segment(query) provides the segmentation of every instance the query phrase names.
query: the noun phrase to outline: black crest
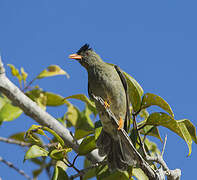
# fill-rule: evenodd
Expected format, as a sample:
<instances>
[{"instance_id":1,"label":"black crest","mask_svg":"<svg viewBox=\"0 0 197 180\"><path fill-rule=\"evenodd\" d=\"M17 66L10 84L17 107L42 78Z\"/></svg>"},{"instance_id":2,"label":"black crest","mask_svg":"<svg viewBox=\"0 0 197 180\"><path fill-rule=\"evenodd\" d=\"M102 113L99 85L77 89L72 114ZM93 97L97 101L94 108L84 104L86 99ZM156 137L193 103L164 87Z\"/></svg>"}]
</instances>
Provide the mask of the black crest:
<instances>
[{"instance_id":1,"label":"black crest","mask_svg":"<svg viewBox=\"0 0 197 180\"><path fill-rule=\"evenodd\" d=\"M90 48L88 44L86 44L82 46L77 52L77 54L79 54L88 50L92 50L92 48Z\"/></svg>"}]
</instances>

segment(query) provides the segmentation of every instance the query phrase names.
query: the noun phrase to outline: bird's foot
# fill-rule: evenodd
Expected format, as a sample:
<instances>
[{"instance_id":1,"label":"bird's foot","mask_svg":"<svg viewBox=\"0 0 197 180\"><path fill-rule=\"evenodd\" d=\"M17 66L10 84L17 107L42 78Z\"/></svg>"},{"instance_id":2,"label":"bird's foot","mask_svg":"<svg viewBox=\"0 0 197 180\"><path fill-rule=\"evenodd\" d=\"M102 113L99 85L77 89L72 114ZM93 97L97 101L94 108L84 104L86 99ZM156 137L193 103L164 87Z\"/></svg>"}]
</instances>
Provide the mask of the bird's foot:
<instances>
[{"instance_id":1,"label":"bird's foot","mask_svg":"<svg viewBox=\"0 0 197 180\"><path fill-rule=\"evenodd\" d=\"M109 108L110 106L108 102L106 101L104 101L104 106L105 108Z\"/></svg>"},{"instance_id":2,"label":"bird's foot","mask_svg":"<svg viewBox=\"0 0 197 180\"><path fill-rule=\"evenodd\" d=\"M120 116L118 129L119 130L123 128L124 122L122 118Z\"/></svg>"}]
</instances>

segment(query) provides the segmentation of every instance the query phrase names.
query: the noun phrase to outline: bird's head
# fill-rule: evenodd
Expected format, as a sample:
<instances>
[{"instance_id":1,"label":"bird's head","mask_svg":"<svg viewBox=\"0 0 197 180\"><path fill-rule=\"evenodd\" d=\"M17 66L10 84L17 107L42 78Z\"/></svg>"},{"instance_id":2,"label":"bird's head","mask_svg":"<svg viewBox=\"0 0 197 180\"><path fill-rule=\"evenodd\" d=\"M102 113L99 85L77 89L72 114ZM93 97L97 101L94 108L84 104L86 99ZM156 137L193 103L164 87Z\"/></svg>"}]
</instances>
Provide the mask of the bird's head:
<instances>
[{"instance_id":1,"label":"bird's head","mask_svg":"<svg viewBox=\"0 0 197 180\"><path fill-rule=\"evenodd\" d=\"M79 63L87 69L90 67L95 65L101 62L102 62L102 61L99 55L94 52L92 48L90 48L88 44L83 45L79 50L78 50L76 54L71 54L69 57L69 58L74 59L79 61Z\"/></svg>"}]
</instances>

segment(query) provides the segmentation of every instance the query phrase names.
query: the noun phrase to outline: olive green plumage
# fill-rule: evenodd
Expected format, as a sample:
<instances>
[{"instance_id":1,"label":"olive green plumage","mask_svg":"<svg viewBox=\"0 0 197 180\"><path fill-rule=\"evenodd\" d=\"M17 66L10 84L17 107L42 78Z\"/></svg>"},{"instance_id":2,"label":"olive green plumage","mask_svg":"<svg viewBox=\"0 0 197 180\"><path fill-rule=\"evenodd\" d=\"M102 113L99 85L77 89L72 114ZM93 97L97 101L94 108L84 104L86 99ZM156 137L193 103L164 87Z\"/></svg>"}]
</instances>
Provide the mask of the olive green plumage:
<instances>
[{"instance_id":1,"label":"olive green plumage","mask_svg":"<svg viewBox=\"0 0 197 180\"><path fill-rule=\"evenodd\" d=\"M119 68L115 66L106 63L102 60L98 54L96 54L86 43L76 54L82 57L79 61L82 66L85 67L88 73L88 92L91 99L92 94L96 95L94 96L99 96L110 105L110 109L119 121L120 117L124 120L126 129L126 123L129 118L129 105L127 93L127 85L124 76ZM129 164L132 160L128 153L127 153L124 141L118 136L117 131L118 131L117 127L113 125L111 121L103 111L100 103L95 102L96 106L103 128L101 133L97 140L97 144L99 151L100 156L107 156L108 166L112 169L126 170Z\"/></svg>"}]
</instances>

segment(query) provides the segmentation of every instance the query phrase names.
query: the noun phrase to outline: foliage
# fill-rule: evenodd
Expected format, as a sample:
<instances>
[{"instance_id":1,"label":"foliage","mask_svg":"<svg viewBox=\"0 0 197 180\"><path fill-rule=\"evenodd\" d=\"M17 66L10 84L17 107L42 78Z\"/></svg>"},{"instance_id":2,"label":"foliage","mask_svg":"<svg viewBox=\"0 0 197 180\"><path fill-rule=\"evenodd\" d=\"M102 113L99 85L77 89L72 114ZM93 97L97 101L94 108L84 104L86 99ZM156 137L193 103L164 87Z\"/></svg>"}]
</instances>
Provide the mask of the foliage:
<instances>
[{"instance_id":1,"label":"foliage","mask_svg":"<svg viewBox=\"0 0 197 180\"><path fill-rule=\"evenodd\" d=\"M46 110L47 106L57 107L62 105L67 107L66 112L60 117L56 117L63 125L72 130L73 133L76 140L81 140L79 147L79 153L76 157L81 156L85 156L90 152L96 148L96 141L102 129L100 120L93 124L93 118L97 116L97 112L94 103L89 98L82 94L72 95L65 98L55 93L44 91L37 85L32 88L32 85L35 81L46 77L58 75L65 75L69 78L68 74L57 65L52 65L43 71L31 81L27 83L28 74L21 67L20 71L9 63L12 75L17 78L21 89L27 96L37 103L37 105ZM192 151L192 144L193 140L197 144L196 128L189 119L176 120L173 112L169 104L164 99L157 95L150 93L144 93L143 89L135 79L126 73L124 73L128 84L129 94L131 102L131 112L132 116L137 118L138 122L138 126L140 134L144 139L146 151L150 154L159 154L160 152L156 144L148 139L148 136L153 136L162 141L158 128L161 126L167 128L182 138L188 146L189 151L188 155L190 155ZM38 166L38 169L34 170L33 173L34 178L38 177L43 170L50 171L50 167L53 167L53 175L50 177L54 180L59 179L70 179L66 171L68 167L74 168L79 174L80 170L75 167L75 158L71 164L69 153L74 151L65 145L61 137L55 132L49 128L38 125L33 125L25 132L27 133L21 132L10 137L22 142L29 142L31 145L25 155L24 161L30 160ZM93 165L85 158L83 167L88 169L83 175L84 180L92 177L96 177L99 179L127 179L132 176L138 179L148 179L140 168L131 168L126 172L110 172L107 166L102 164L96 167L88 168ZM0 100L0 123L17 119L22 114L22 110L14 105L1 93ZM85 105L84 109L81 110L70 102L68 99L76 99L82 101ZM154 112L149 114L148 110L150 106L157 106L163 110L162 112ZM49 142L50 146L45 146L46 140L42 141L42 137L46 137ZM130 130L130 136L135 143L132 133L133 133L133 128L131 125ZM140 147L138 144L136 147L140 153ZM25 133L25 140L23 137Z\"/></svg>"}]
</instances>

